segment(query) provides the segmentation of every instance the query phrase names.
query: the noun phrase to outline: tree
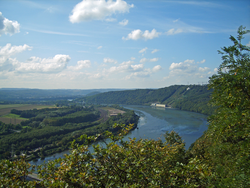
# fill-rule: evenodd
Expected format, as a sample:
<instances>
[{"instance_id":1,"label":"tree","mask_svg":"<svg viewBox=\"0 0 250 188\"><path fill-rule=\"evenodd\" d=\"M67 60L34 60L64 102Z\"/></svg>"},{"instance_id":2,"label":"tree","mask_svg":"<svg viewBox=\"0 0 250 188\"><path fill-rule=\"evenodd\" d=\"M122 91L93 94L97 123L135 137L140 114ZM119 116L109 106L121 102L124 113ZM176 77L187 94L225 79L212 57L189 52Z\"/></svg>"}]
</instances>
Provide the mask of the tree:
<instances>
[{"instance_id":1,"label":"tree","mask_svg":"<svg viewBox=\"0 0 250 188\"><path fill-rule=\"evenodd\" d=\"M1 160L0 163L0 183L1 187L11 187L15 188L22 187L34 187L36 186L37 182L26 181L26 179L29 173L32 173L33 170L31 169L30 171L31 166L30 164L26 162L24 157L21 158L21 159L13 161L5 160Z\"/></svg>"},{"instance_id":2,"label":"tree","mask_svg":"<svg viewBox=\"0 0 250 188\"><path fill-rule=\"evenodd\" d=\"M199 159L210 166L216 177L215 185L219 187L250 187L250 149L249 151L250 145L250 89L250 48L242 44L242 40L244 35L250 32L240 25L238 30L238 34L237 38L230 36L230 39L233 43L233 45L228 47L224 47L219 52L222 56L222 63L218 69L218 73L210 78L209 87L213 90L211 104L217 107L214 114L209 119L209 128L202 138L197 141L191 151L194 156L199 156Z\"/></svg>"},{"instance_id":3,"label":"tree","mask_svg":"<svg viewBox=\"0 0 250 188\"><path fill-rule=\"evenodd\" d=\"M194 187L205 183L209 175L207 166L194 159L190 161L185 160L185 153L184 144L175 132L167 133L166 138L171 141L171 144L157 140L139 139L141 140L131 139L128 141L121 140L133 127L133 125L126 126L124 125L119 125L122 129L118 135L114 135L110 132L106 132L102 135L98 135L90 137L84 136L80 138L86 140L86 144L82 145L78 145L75 140L72 144L72 150L71 154L67 155L63 158L53 161L51 161L44 166L40 166L38 171L44 181L40 185L47 187ZM93 145L94 150L91 154L88 145L91 141L99 139L103 136L110 139L107 143L104 139L105 147L99 145Z\"/></svg>"}]
</instances>

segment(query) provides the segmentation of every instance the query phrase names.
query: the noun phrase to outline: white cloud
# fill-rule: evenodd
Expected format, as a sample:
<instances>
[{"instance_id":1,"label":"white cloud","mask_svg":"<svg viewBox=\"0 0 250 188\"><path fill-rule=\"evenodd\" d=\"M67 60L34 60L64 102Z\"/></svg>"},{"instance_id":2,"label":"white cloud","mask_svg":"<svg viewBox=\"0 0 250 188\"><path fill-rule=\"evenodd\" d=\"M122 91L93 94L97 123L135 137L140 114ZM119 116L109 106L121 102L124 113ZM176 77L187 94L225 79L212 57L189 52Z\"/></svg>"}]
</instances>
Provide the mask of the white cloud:
<instances>
[{"instance_id":1,"label":"white cloud","mask_svg":"<svg viewBox=\"0 0 250 188\"><path fill-rule=\"evenodd\" d=\"M159 60L159 58L153 58L149 60L151 62L155 62Z\"/></svg>"},{"instance_id":2,"label":"white cloud","mask_svg":"<svg viewBox=\"0 0 250 188\"><path fill-rule=\"evenodd\" d=\"M142 49L138 52L141 53L147 52L145 51L149 48L146 47Z\"/></svg>"},{"instance_id":3,"label":"white cloud","mask_svg":"<svg viewBox=\"0 0 250 188\"><path fill-rule=\"evenodd\" d=\"M150 72L144 71L146 72L139 72L131 73L131 74L126 76L125 79L128 80L134 78L142 78L149 77L150 76Z\"/></svg>"},{"instance_id":4,"label":"white cloud","mask_svg":"<svg viewBox=\"0 0 250 188\"><path fill-rule=\"evenodd\" d=\"M206 60L205 59L204 59L201 61L196 63L201 64L205 63Z\"/></svg>"},{"instance_id":5,"label":"white cloud","mask_svg":"<svg viewBox=\"0 0 250 188\"><path fill-rule=\"evenodd\" d=\"M118 62L116 60L109 58L104 58L103 61L105 63L112 63L116 64Z\"/></svg>"},{"instance_id":6,"label":"white cloud","mask_svg":"<svg viewBox=\"0 0 250 188\"><path fill-rule=\"evenodd\" d=\"M99 46L98 48L97 46L97 49L101 49L102 47L103 46Z\"/></svg>"},{"instance_id":7,"label":"white cloud","mask_svg":"<svg viewBox=\"0 0 250 188\"><path fill-rule=\"evenodd\" d=\"M250 40L247 45L246 43L246 46L250 47Z\"/></svg>"},{"instance_id":8,"label":"white cloud","mask_svg":"<svg viewBox=\"0 0 250 188\"><path fill-rule=\"evenodd\" d=\"M133 61L127 61L125 62L124 62L117 66L114 66L110 68L109 69L104 71L105 72L110 73L114 73L112 72L116 73L125 72L134 71L135 66L134 69L131 65L133 64Z\"/></svg>"},{"instance_id":9,"label":"white cloud","mask_svg":"<svg viewBox=\"0 0 250 188\"><path fill-rule=\"evenodd\" d=\"M114 18L106 18L105 21L109 22L113 22L118 21Z\"/></svg>"},{"instance_id":10,"label":"white cloud","mask_svg":"<svg viewBox=\"0 0 250 188\"><path fill-rule=\"evenodd\" d=\"M74 23L78 23L84 21L99 20L103 20L107 17L112 15L116 13L124 13L129 12L129 9L134 7L133 3L130 5L126 3L126 2L122 0L118 0L114 2L111 0L105 1L107 0L94 0L96 1L90 0L83 0L83 1L77 4L72 11L72 15L69 16L70 22Z\"/></svg>"},{"instance_id":11,"label":"white cloud","mask_svg":"<svg viewBox=\"0 0 250 188\"><path fill-rule=\"evenodd\" d=\"M197 27L190 26L182 22L178 25L180 25L179 28L175 29L175 28L170 29L166 32L164 33L167 35L174 35L182 33L212 33L209 31L207 31L201 28Z\"/></svg>"},{"instance_id":12,"label":"white cloud","mask_svg":"<svg viewBox=\"0 0 250 188\"><path fill-rule=\"evenodd\" d=\"M160 36L161 34L162 33L158 32L154 29L150 32L148 30L144 31L144 34L140 29L136 29L138 30L135 30L128 34L129 35L125 38L126 37L122 37L123 40L131 40L129 39L134 40L142 39L147 40L152 39Z\"/></svg>"},{"instance_id":13,"label":"white cloud","mask_svg":"<svg viewBox=\"0 0 250 188\"><path fill-rule=\"evenodd\" d=\"M159 65L157 65L153 67L152 71L155 72L156 72L162 69L163 68Z\"/></svg>"},{"instance_id":14,"label":"white cloud","mask_svg":"<svg viewBox=\"0 0 250 188\"><path fill-rule=\"evenodd\" d=\"M0 57L6 56L4 57L9 57L17 53L19 53L26 50L30 50L33 48L31 47L26 44L25 43L22 47L21 45L19 46L11 46L11 44L10 43L6 44L4 47L0 47Z\"/></svg>"},{"instance_id":15,"label":"white cloud","mask_svg":"<svg viewBox=\"0 0 250 188\"><path fill-rule=\"evenodd\" d=\"M158 52L159 50L158 49L155 49L151 52L152 54Z\"/></svg>"},{"instance_id":16,"label":"white cloud","mask_svg":"<svg viewBox=\"0 0 250 188\"><path fill-rule=\"evenodd\" d=\"M135 65L131 65L132 69L135 71L139 71L143 70L144 66L143 64L139 64Z\"/></svg>"},{"instance_id":17,"label":"white cloud","mask_svg":"<svg viewBox=\"0 0 250 188\"><path fill-rule=\"evenodd\" d=\"M159 58L151 58L153 59L142 58L140 61L140 63L151 62L155 62L159 60Z\"/></svg>"},{"instance_id":18,"label":"white cloud","mask_svg":"<svg viewBox=\"0 0 250 188\"><path fill-rule=\"evenodd\" d=\"M15 70L18 72L39 73L56 73L61 71L65 69L66 68L69 61L71 59L69 55L65 55L59 54L57 55L56 55L52 58L42 58L44 59L37 57L31 57L27 63L22 63L24 62L19 63L19 64ZM80 67L82 66L80 61L78 64L79 68Z\"/></svg>"},{"instance_id":19,"label":"white cloud","mask_svg":"<svg viewBox=\"0 0 250 188\"><path fill-rule=\"evenodd\" d=\"M125 19L120 22L119 23L120 25L125 26L127 25L129 21L126 19Z\"/></svg>"},{"instance_id":20,"label":"white cloud","mask_svg":"<svg viewBox=\"0 0 250 188\"><path fill-rule=\"evenodd\" d=\"M11 46L10 42L3 47L0 47L0 70L3 71L13 71L18 63L18 62L14 57L14 59L10 57L18 53L20 53L26 50L30 50L33 48L25 44L22 46Z\"/></svg>"},{"instance_id":21,"label":"white cloud","mask_svg":"<svg viewBox=\"0 0 250 188\"><path fill-rule=\"evenodd\" d=\"M71 70L75 71L82 70L84 68L89 68L91 65L91 61L89 60L81 60L79 61L78 61L76 66L69 66L68 69Z\"/></svg>"},{"instance_id":22,"label":"white cloud","mask_svg":"<svg viewBox=\"0 0 250 188\"><path fill-rule=\"evenodd\" d=\"M131 60L135 60L136 58L135 57L131 57Z\"/></svg>"},{"instance_id":23,"label":"white cloud","mask_svg":"<svg viewBox=\"0 0 250 188\"><path fill-rule=\"evenodd\" d=\"M3 17L1 11L0 14L0 37L3 34L7 34L12 35L16 33L19 33L20 31L20 25L17 21L13 21L6 19L8 18Z\"/></svg>"},{"instance_id":24,"label":"white cloud","mask_svg":"<svg viewBox=\"0 0 250 188\"><path fill-rule=\"evenodd\" d=\"M169 76L165 77L165 79L171 79L175 78L176 81L181 83L190 82L196 83L200 81L201 82L207 82L207 81L209 77L210 76L216 72L216 69L213 70L215 71L211 71L210 68L206 67L200 67L200 62L195 63L195 62L196 61L187 59L183 62L176 63L172 63L169 68L170 72ZM205 60L200 61L203 62L205 62Z\"/></svg>"},{"instance_id":25,"label":"white cloud","mask_svg":"<svg viewBox=\"0 0 250 188\"><path fill-rule=\"evenodd\" d=\"M183 29L175 29L173 28L169 30L165 33L168 35L173 35L178 34L184 32Z\"/></svg>"},{"instance_id":26,"label":"white cloud","mask_svg":"<svg viewBox=\"0 0 250 188\"><path fill-rule=\"evenodd\" d=\"M207 67L201 68L203 67L199 67L199 71L201 72L205 72L210 70L211 69Z\"/></svg>"},{"instance_id":27,"label":"white cloud","mask_svg":"<svg viewBox=\"0 0 250 188\"><path fill-rule=\"evenodd\" d=\"M177 22L181 19L180 18L172 21L175 23Z\"/></svg>"},{"instance_id":28,"label":"white cloud","mask_svg":"<svg viewBox=\"0 0 250 188\"><path fill-rule=\"evenodd\" d=\"M142 58L140 61L140 63L144 63L148 61L148 59L146 58Z\"/></svg>"},{"instance_id":29,"label":"white cloud","mask_svg":"<svg viewBox=\"0 0 250 188\"><path fill-rule=\"evenodd\" d=\"M151 69L143 69L143 64L140 64L140 68L139 70L141 71L136 70L136 72L130 73L132 74L126 76L125 79L126 80L132 79L135 78L143 78L150 77L152 74L157 72L163 68L159 65L154 66L151 71Z\"/></svg>"},{"instance_id":30,"label":"white cloud","mask_svg":"<svg viewBox=\"0 0 250 188\"><path fill-rule=\"evenodd\" d=\"M194 62L194 60L185 60L184 62L176 63L172 63L169 68L171 70L186 70L190 68Z\"/></svg>"}]
</instances>

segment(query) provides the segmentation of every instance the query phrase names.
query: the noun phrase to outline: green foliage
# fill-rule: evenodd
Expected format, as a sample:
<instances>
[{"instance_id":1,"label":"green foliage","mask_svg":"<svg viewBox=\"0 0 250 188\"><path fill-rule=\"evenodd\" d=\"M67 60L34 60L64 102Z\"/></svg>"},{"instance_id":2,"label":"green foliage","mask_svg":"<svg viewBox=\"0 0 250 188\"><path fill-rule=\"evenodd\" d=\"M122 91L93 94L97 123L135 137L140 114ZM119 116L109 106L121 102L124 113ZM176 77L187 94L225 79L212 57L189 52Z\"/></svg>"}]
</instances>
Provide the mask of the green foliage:
<instances>
[{"instance_id":1,"label":"green foliage","mask_svg":"<svg viewBox=\"0 0 250 188\"><path fill-rule=\"evenodd\" d=\"M205 114L211 114L214 109L210 106L208 106L208 101L209 101L212 90L208 90L208 88L206 85L202 86L196 85L191 85L187 86L183 85L176 85L172 86L158 89L142 89L119 91L114 91L103 93L98 94L93 96L85 97L86 102L90 103L99 104L125 104L132 105L130 104L137 105L149 105L152 103L158 102L172 107L190 111L197 112Z\"/></svg>"},{"instance_id":2,"label":"green foliage","mask_svg":"<svg viewBox=\"0 0 250 188\"><path fill-rule=\"evenodd\" d=\"M98 144L93 146L94 150L91 154L87 145L79 145L74 142L72 144L72 153L58 160L49 162L44 166L39 166L39 172L44 180L41 184L46 187L195 187L201 185L201 182L207 183L208 176L210 175L206 166L201 164L194 159L189 162L184 159L185 151L183 142L180 142L179 137L174 131L165 137L174 136L177 140L171 145L166 142L164 143L160 140L152 140L142 139L138 140L132 139L128 141L123 141L122 138L131 129L133 125L127 126L122 125L121 133L116 136L109 132L105 132L105 138L111 139L107 144L105 141L105 147ZM104 135L98 135L95 137L81 137L87 139L97 139ZM171 137L170 140L174 141Z\"/></svg>"},{"instance_id":3,"label":"green foliage","mask_svg":"<svg viewBox=\"0 0 250 188\"><path fill-rule=\"evenodd\" d=\"M5 160L1 160L0 163L0 186L3 187L10 187L14 188L25 187L35 187L36 183L37 182L26 181L26 179L29 173L32 173L33 169L30 170L31 166L30 164L25 161L24 157L23 157L19 160L13 161Z\"/></svg>"},{"instance_id":4,"label":"green foliage","mask_svg":"<svg viewBox=\"0 0 250 188\"><path fill-rule=\"evenodd\" d=\"M210 79L210 86L213 90L212 99L212 104L219 107L216 110L214 115L210 117L209 122L210 124L208 129L204 135L195 144L191 152L193 155L198 156L206 163L213 167L213 170L218 179L217 184L218 187L250 187L250 172L249 168L250 162L250 136L249 138L250 128L249 124L250 120L250 58L249 54L250 48L242 44L243 35L250 32L241 26L238 31L238 35L237 39L232 36L230 38L234 44L228 47L224 47L219 52L222 56L223 63L220 66L217 75L213 75Z\"/></svg>"},{"instance_id":5,"label":"green foliage","mask_svg":"<svg viewBox=\"0 0 250 188\"><path fill-rule=\"evenodd\" d=\"M6 124L0 122L0 159L10 159L11 157L10 153L13 148L16 153L24 152L28 154L28 159L31 160L53 154L68 149L70 145L69 142L83 134L92 135L103 132L108 130L114 132L117 130L112 129L112 125L116 122L127 124L132 123L138 124L138 116L133 111L127 110L123 115L119 114L117 116L107 117L107 121L101 122L99 119L100 115L98 110L97 112L93 107L87 108L69 107L71 108L51 108L36 110L38 109L22 111L21 113L28 112L25 114L35 114L37 117L33 117L26 121L21 122L22 126L18 125ZM39 152L43 150L43 153Z\"/></svg>"}]
</instances>

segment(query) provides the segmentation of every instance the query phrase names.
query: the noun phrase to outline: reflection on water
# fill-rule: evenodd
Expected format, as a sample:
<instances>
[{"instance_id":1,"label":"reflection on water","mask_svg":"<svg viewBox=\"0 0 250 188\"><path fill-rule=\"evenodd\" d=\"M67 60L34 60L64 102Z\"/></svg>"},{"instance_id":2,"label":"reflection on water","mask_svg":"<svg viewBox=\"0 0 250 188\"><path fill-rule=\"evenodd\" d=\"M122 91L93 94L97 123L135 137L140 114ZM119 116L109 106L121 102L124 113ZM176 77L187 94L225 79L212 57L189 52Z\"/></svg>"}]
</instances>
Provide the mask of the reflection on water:
<instances>
[{"instance_id":1,"label":"reflection on water","mask_svg":"<svg viewBox=\"0 0 250 188\"><path fill-rule=\"evenodd\" d=\"M176 109L164 108L157 108L148 106L132 105L124 105L123 107L133 110L137 113L140 117L138 124L138 128L130 132L124 139L127 140L130 138L134 138L141 139L139 138L150 139L161 139L165 142L164 136L165 132L174 130L182 137L185 142L186 149L198 138L200 137L207 128L207 116L202 114L185 111L181 111ZM40 160L40 159L36 162L31 162L31 164L39 165L49 160L53 160L60 157L63 157L64 154L69 153L69 151L63 151L65 152L55 154L55 155L45 158L45 160Z\"/></svg>"},{"instance_id":2,"label":"reflection on water","mask_svg":"<svg viewBox=\"0 0 250 188\"><path fill-rule=\"evenodd\" d=\"M160 138L160 139L164 140L164 135L166 131L170 131L174 130L181 135L186 144L187 149L196 139L200 137L207 128L207 116L202 114L174 109L168 108L159 108L146 106L134 105L133 106L129 105L123 107L134 110L138 115L143 113L144 115L140 120L138 124L139 129L134 131L130 133L127 137L145 138L152 139L156 139Z\"/></svg>"}]
</instances>

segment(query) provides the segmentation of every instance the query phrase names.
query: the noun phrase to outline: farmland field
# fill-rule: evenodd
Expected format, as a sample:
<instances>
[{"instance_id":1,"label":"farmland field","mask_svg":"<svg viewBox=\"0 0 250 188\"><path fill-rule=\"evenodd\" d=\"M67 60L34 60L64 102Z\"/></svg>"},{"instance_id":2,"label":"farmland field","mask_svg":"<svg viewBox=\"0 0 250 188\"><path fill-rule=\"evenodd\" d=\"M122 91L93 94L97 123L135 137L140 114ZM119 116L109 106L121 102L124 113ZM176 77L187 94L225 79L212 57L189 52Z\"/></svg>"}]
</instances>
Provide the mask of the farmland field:
<instances>
[{"instance_id":1,"label":"farmland field","mask_svg":"<svg viewBox=\"0 0 250 188\"><path fill-rule=\"evenodd\" d=\"M54 106L50 105L39 105L21 104L9 104L7 105L0 105L0 121L4 122L5 123L19 124L22 121L27 120L24 118L22 118L16 115L12 114L10 114L10 112L12 109L23 110L37 109L46 108L50 108Z\"/></svg>"}]
</instances>

